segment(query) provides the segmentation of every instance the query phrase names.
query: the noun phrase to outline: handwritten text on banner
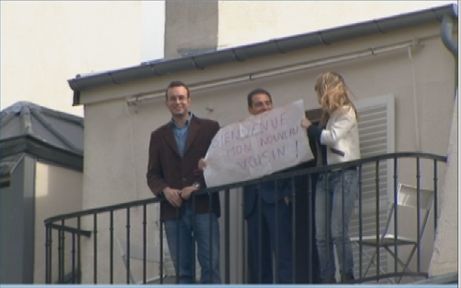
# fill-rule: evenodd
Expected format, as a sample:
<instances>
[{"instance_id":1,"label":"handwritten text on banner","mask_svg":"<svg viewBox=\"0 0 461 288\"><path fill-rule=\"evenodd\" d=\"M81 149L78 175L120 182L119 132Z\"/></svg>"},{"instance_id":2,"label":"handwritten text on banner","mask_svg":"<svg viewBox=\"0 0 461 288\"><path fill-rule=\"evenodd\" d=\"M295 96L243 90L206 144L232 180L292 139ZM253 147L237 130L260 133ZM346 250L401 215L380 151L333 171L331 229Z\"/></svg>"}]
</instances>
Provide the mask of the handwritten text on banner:
<instances>
[{"instance_id":1,"label":"handwritten text on banner","mask_svg":"<svg viewBox=\"0 0 461 288\"><path fill-rule=\"evenodd\" d=\"M299 124L304 116L304 105L302 99L289 104L255 116L251 116L243 121L228 125L220 129L213 139L205 158L207 164L204 175L208 187L223 185L257 178L298 164L309 160L313 158L309 145L305 129Z\"/></svg>"}]
</instances>

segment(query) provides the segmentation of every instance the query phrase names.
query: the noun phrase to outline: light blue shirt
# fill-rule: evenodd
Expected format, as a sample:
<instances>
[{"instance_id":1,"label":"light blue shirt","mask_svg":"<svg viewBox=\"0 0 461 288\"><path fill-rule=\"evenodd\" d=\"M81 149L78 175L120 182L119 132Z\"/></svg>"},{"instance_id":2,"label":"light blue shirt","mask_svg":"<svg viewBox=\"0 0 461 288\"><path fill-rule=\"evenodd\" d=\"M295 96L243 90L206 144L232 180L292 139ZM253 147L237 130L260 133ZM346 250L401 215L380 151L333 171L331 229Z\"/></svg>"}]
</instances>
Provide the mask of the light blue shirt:
<instances>
[{"instance_id":1,"label":"light blue shirt","mask_svg":"<svg viewBox=\"0 0 461 288\"><path fill-rule=\"evenodd\" d=\"M173 118L172 121L172 128L173 132L176 142L178 151L181 157L183 157L185 151L188 133L189 126L191 118L192 118L192 115L189 111L189 117L185 123L184 127L178 127Z\"/></svg>"}]
</instances>

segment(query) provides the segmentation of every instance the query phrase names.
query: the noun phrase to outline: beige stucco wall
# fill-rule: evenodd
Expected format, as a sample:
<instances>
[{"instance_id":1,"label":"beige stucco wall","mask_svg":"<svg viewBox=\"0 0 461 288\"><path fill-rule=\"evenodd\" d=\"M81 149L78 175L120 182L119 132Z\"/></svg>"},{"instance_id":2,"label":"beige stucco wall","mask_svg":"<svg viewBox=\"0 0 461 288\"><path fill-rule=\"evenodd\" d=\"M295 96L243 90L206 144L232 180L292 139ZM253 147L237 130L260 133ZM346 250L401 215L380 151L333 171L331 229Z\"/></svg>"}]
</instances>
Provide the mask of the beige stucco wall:
<instances>
[{"instance_id":1,"label":"beige stucco wall","mask_svg":"<svg viewBox=\"0 0 461 288\"><path fill-rule=\"evenodd\" d=\"M441 196L440 214L438 227L434 245L434 252L431 259L429 275L443 275L449 272L458 272L458 254L459 232L458 225L459 221L458 210L459 205L458 188L458 181L459 173L458 168L459 164L458 149L458 133L459 129L458 122L458 103L459 99L457 99L453 109L448 151L447 172L443 180L446 188Z\"/></svg>"},{"instance_id":2,"label":"beige stucco wall","mask_svg":"<svg viewBox=\"0 0 461 288\"><path fill-rule=\"evenodd\" d=\"M373 19L381 18L447 4L453 4L458 1L219 1L219 14L218 47L222 48L251 43L309 32L327 29Z\"/></svg>"},{"instance_id":3,"label":"beige stucco wall","mask_svg":"<svg viewBox=\"0 0 461 288\"><path fill-rule=\"evenodd\" d=\"M82 184L83 174L80 172L42 162L36 162L35 177L35 220L34 275L34 284L45 283L45 231L44 220L55 215L78 211L82 209ZM52 233L53 247L53 271L57 271L58 258L57 247L58 240L57 233ZM66 255L66 273L70 271L71 258L70 253ZM66 247L71 247L71 237L67 234L65 243ZM64 223L70 226L75 225L74 221L71 223ZM57 273L52 276L56 279Z\"/></svg>"},{"instance_id":4,"label":"beige stucco wall","mask_svg":"<svg viewBox=\"0 0 461 288\"><path fill-rule=\"evenodd\" d=\"M82 74L135 65L141 62L142 34L142 6L140 1L95 1L90 3L85 1L1 1L1 77L1 89L0 108L3 109L20 100L33 102L56 110L79 115L83 114L82 106L72 107L72 91L68 88L67 79L73 78L78 73Z\"/></svg>"},{"instance_id":5,"label":"beige stucco wall","mask_svg":"<svg viewBox=\"0 0 461 288\"><path fill-rule=\"evenodd\" d=\"M264 87L273 93L275 105L282 105L300 98L304 99L306 109L319 108L313 90L315 78L321 70L332 69L343 74L354 94L355 101L390 94L395 96L395 119L396 123L395 140L395 151L415 151L419 146L421 151L445 155L447 150L451 110L453 103L454 79L454 59L439 39L439 25L430 25L422 27L351 40L323 47L313 47L305 50L210 67L202 71L194 70L156 78L136 81L120 85L112 85L83 92L81 98L85 108L85 157L83 197L83 208L89 208L153 196L146 185L145 175L147 163L147 152L150 132L171 118L164 104L163 97L134 106L128 106L126 100L137 93L162 91L170 80L180 79L190 84L254 72L265 69L324 58L349 52L421 38L423 46L413 51L411 59L405 50L384 55L289 74L198 91L192 91L192 110L196 115L217 120L223 125L239 120L247 116L246 95L254 87ZM414 130L420 128L421 144L416 143ZM419 124L415 124L415 112L419 115ZM102 263L100 267L104 271L106 263ZM418 98L415 107L413 95Z\"/></svg>"}]
</instances>

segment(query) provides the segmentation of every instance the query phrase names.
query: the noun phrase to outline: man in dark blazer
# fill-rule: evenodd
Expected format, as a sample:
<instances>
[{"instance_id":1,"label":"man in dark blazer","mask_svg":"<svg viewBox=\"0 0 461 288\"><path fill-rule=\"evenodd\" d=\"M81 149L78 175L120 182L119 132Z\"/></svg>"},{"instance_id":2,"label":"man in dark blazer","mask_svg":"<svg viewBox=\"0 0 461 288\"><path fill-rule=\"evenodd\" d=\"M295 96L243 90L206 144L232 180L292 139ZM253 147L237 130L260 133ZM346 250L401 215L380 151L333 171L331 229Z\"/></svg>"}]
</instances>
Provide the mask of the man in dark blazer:
<instances>
[{"instance_id":1,"label":"man in dark blazer","mask_svg":"<svg viewBox=\"0 0 461 288\"><path fill-rule=\"evenodd\" d=\"M278 180L276 185L273 180L259 184L244 186L244 216L247 221L249 278L249 283L274 283L291 283L293 274L292 251L292 246L291 187L289 179ZM256 115L268 111L272 109L272 98L269 92L263 89L258 88L250 92L247 97L249 114ZM275 265L276 275L273 271L273 262Z\"/></svg>"},{"instance_id":2,"label":"man in dark blazer","mask_svg":"<svg viewBox=\"0 0 461 288\"><path fill-rule=\"evenodd\" d=\"M199 160L204 157L213 138L219 129L219 125L216 121L198 118L189 111L191 100L189 89L185 84L179 81L175 81L170 83L166 90L165 102L172 116L172 120L151 133L147 176L147 184L155 195L162 197L161 206L161 219L165 224L165 229L170 253L176 270L178 283L194 283L195 273L195 261L194 246L197 245L197 255L201 269L201 283L220 283L219 264L219 228L217 219L220 215L219 197L216 193L212 195L210 200L208 195L192 195L206 186L202 172L198 167Z\"/></svg>"}]
</instances>

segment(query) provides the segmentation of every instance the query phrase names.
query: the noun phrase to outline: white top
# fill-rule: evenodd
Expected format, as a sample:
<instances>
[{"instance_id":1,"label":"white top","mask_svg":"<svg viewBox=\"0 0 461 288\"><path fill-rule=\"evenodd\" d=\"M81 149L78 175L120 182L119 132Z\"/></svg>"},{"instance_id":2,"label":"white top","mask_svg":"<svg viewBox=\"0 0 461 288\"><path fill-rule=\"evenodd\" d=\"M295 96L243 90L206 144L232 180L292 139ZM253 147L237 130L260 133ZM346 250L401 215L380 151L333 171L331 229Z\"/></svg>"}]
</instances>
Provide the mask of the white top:
<instances>
[{"instance_id":1,"label":"white top","mask_svg":"<svg viewBox=\"0 0 461 288\"><path fill-rule=\"evenodd\" d=\"M357 119L354 110L351 106L344 106L337 109L331 114L326 126L322 132L320 138L320 143L327 146L327 164L332 164L355 160L360 158L360 154L359 139Z\"/></svg>"}]
</instances>

